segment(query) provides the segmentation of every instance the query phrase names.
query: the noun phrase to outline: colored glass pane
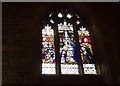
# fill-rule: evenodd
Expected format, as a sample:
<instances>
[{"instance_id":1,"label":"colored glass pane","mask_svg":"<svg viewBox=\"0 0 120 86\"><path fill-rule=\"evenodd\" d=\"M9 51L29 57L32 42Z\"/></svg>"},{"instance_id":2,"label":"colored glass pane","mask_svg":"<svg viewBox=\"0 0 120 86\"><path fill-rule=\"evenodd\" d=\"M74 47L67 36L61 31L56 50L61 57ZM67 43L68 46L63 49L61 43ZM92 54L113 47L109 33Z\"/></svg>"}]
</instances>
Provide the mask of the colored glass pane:
<instances>
[{"instance_id":1,"label":"colored glass pane","mask_svg":"<svg viewBox=\"0 0 120 86\"><path fill-rule=\"evenodd\" d=\"M67 25L67 22L65 22L62 24L63 23L58 24L58 31L60 39L60 45L59 43L60 47L60 53L61 63L60 61L61 65L61 74L79 74L78 71L77 58L76 53L76 49L74 37L73 32L73 24L72 26L69 22Z\"/></svg>"},{"instance_id":2,"label":"colored glass pane","mask_svg":"<svg viewBox=\"0 0 120 86\"><path fill-rule=\"evenodd\" d=\"M46 26L45 27L42 31L42 74L56 74L55 65L55 53L54 38L54 30L50 28L52 27L48 25Z\"/></svg>"},{"instance_id":3,"label":"colored glass pane","mask_svg":"<svg viewBox=\"0 0 120 86\"><path fill-rule=\"evenodd\" d=\"M82 29L81 27L80 30L78 30L79 39L80 47L81 56L83 67L84 74L97 74L96 71L93 57L93 53L92 48L90 35L88 29L87 31L85 27L84 29L82 25Z\"/></svg>"}]
</instances>

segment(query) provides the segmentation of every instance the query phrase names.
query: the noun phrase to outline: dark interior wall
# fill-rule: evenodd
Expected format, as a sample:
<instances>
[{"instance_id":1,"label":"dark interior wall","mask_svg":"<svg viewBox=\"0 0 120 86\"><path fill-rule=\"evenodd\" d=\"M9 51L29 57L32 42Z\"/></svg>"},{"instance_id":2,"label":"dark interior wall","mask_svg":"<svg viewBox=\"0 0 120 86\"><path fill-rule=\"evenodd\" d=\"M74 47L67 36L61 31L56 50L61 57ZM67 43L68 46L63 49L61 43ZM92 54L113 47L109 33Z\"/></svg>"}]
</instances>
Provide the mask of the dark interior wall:
<instances>
[{"instance_id":1,"label":"dark interior wall","mask_svg":"<svg viewBox=\"0 0 120 86\"><path fill-rule=\"evenodd\" d=\"M55 3L3 3L2 9L2 14L3 16L2 21L3 25L2 32L2 44L3 70L3 84L36 84L40 83L44 84L45 82L46 77L44 77L40 78L40 65L39 67L40 61L40 49L41 37L40 39L41 28L40 30L41 21L48 12L58 4ZM72 77L68 76L64 77L66 79L63 79L63 76L58 76L50 77L49 75L49 80L48 78L47 82L54 81L51 79L55 79L55 83L61 83L61 82L65 83L64 80L66 80L66 83L73 80L74 78L75 83L80 84L84 84L84 82L91 83L95 83L95 81L97 81L96 83L101 83L103 78L103 82L107 83L108 84L118 84L118 73L120 64L119 61L120 61L118 52L120 48L119 47L119 41L120 41L118 32L119 30L119 8L118 3L63 3L65 4L81 11L87 19L92 22L92 25L95 41L96 52L99 60L98 62L100 66L101 72L101 77L91 76ZM39 82L39 80L41 81L43 82Z\"/></svg>"},{"instance_id":2,"label":"dark interior wall","mask_svg":"<svg viewBox=\"0 0 120 86\"><path fill-rule=\"evenodd\" d=\"M109 4L104 3L102 6L100 4L96 5L99 7L94 9L99 10L98 14L97 12L97 17L99 22L97 23L99 23L98 26L101 32L102 38L103 36L103 40L106 56L105 58L107 58L110 69L106 72L110 73L110 76L113 78L110 78L111 83L116 83L119 81L114 78L118 78L118 72L120 68L120 62L119 64L120 59L119 58L119 54L118 56L119 52L118 52L119 47L118 42L119 44L119 37L118 39L119 35L118 33L119 29L118 30L119 26L119 23L116 22L119 22L120 18L119 20L119 11L118 11L119 9L118 4L113 3Z\"/></svg>"},{"instance_id":3,"label":"dark interior wall","mask_svg":"<svg viewBox=\"0 0 120 86\"><path fill-rule=\"evenodd\" d=\"M100 64L101 70L104 80L106 80L106 82L113 84L114 82L114 84L118 82L119 81L114 78L118 78L118 72L120 68L119 65L120 67L119 59L120 61L119 56L119 37L118 39L119 35L118 33L119 31L119 23L116 22L119 22L119 8L118 3L101 3L103 4L99 3L94 3L94 6L93 4L89 4L89 5L94 13L95 14L93 20L95 20L95 27L93 28L95 39L97 45L96 46L97 49L99 49L98 52L99 55L98 55L100 59ZM102 41L104 45L100 45L102 44ZM98 34L99 32L99 36Z\"/></svg>"},{"instance_id":4,"label":"dark interior wall","mask_svg":"<svg viewBox=\"0 0 120 86\"><path fill-rule=\"evenodd\" d=\"M39 71L35 71L35 69L38 70L37 67L38 55L40 51L39 52L40 34L39 35L40 30L35 28L37 28L37 27L35 23L36 15L38 15L38 8L40 4L39 2L39 5L30 3L3 3L3 40L3 72L3 83L7 84L8 83L20 83L24 84L29 83L37 83L39 78L37 75L36 77L36 72L40 72ZM33 81L33 79L35 79L34 82ZM38 77L37 79L34 78ZM33 74L34 72L35 74Z\"/></svg>"}]
</instances>

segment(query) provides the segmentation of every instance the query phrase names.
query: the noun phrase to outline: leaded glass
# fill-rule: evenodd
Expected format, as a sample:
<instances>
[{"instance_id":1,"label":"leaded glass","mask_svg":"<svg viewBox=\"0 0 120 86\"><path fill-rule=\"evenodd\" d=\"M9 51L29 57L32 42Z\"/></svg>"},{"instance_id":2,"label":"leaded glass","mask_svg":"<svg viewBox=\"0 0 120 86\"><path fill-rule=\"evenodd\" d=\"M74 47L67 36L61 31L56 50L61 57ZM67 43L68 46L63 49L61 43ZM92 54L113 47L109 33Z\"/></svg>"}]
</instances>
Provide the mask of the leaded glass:
<instances>
[{"instance_id":1,"label":"leaded glass","mask_svg":"<svg viewBox=\"0 0 120 86\"><path fill-rule=\"evenodd\" d=\"M58 16L60 18L64 17L63 16L62 13L59 13Z\"/></svg>"},{"instance_id":2,"label":"leaded glass","mask_svg":"<svg viewBox=\"0 0 120 86\"><path fill-rule=\"evenodd\" d=\"M47 24L42 30L42 68L42 74L71 74L75 75L80 74L82 70L84 74L97 74L96 70L96 66L94 60L94 55L93 50L92 43L90 35L89 30L88 30L82 26L77 32L77 34L75 33L77 28L79 27L83 24L85 24L85 19L84 19L77 14L70 12L70 9L57 9L56 12L49 13L48 17L44 20L43 24ZM54 36L59 37L59 42L55 42L56 43L54 44ZM59 43L59 50L55 50L55 45L56 44L57 46ZM49 25L49 24L53 26L54 28L54 29L50 26ZM59 53L59 55L55 55L55 53ZM57 70L61 70L61 72L55 71ZM77 49L76 51L76 46L78 46ZM82 64L82 69L81 66L81 62ZM56 66L55 64L57 64L57 68ZM81 60L81 61L78 60L82 59ZM78 33L78 38L77 36ZM57 61L56 59L57 56ZM74 28L73 26L74 24ZM57 29L56 27L57 25ZM80 51L80 55L79 53Z\"/></svg>"},{"instance_id":3,"label":"leaded glass","mask_svg":"<svg viewBox=\"0 0 120 86\"><path fill-rule=\"evenodd\" d=\"M51 18L50 22L53 24L54 24L54 22Z\"/></svg>"},{"instance_id":4,"label":"leaded glass","mask_svg":"<svg viewBox=\"0 0 120 86\"><path fill-rule=\"evenodd\" d=\"M81 23L80 22L78 19L76 22L77 25Z\"/></svg>"},{"instance_id":5,"label":"leaded glass","mask_svg":"<svg viewBox=\"0 0 120 86\"><path fill-rule=\"evenodd\" d=\"M71 14L67 14L67 16L69 19L73 16Z\"/></svg>"},{"instance_id":6,"label":"leaded glass","mask_svg":"<svg viewBox=\"0 0 120 86\"><path fill-rule=\"evenodd\" d=\"M48 25L43 28L45 29L42 29L42 74L56 74L55 65L55 52L54 37L54 30L50 28L52 27L47 24Z\"/></svg>"},{"instance_id":7,"label":"leaded glass","mask_svg":"<svg viewBox=\"0 0 120 86\"><path fill-rule=\"evenodd\" d=\"M73 25L69 23L67 25L67 23L65 20L63 24L62 23L58 24L58 31L60 39L60 45L59 43L60 47L60 53L61 63L60 61L61 65L61 74L79 74L78 71L77 58L76 53L76 49L74 37L73 30Z\"/></svg>"},{"instance_id":8,"label":"leaded glass","mask_svg":"<svg viewBox=\"0 0 120 86\"><path fill-rule=\"evenodd\" d=\"M87 31L85 27L84 29L82 25L82 29L81 27L79 31L78 29L79 41L80 45L81 49L80 47L81 56L83 67L84 74L97 74L96 71L94 62L93 58L93 54L91 42L90 34L88 30Z\"/></svg>"},{"instance_id":9,"label":"leaded glass","mask_svg":"<svg viewBox=\"0 0 120 86\"><path fill-rule=\"evenodd\" d=\"M81 18L77 15L76 14L77 18Z\"/></svg>"}]
</instances>

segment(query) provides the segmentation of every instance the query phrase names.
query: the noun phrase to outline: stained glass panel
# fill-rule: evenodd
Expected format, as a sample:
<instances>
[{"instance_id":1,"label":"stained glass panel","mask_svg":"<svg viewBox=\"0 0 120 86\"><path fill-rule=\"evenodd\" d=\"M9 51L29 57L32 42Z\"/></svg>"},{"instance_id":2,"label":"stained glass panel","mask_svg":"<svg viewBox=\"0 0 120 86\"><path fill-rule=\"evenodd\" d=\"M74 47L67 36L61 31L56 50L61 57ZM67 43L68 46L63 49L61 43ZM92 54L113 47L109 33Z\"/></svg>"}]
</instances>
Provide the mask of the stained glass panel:
<instances>
[{"instance_id":1,"label":"stained glass panel","mask_svg":"<svg viewBox=\"0 0 120 86\"><path fill-rule=\"evenodd\" d=\"M56 62L54 61L57 61L57 64L61 64L57 66L57 70L61 70L60 74L71 74L75 75L76 74L80 74L79 71L79 66L81 69L81 66L78 60L82 59L81 60L82 66L84 74L97 74L95 65L94 60L94 55L92 47L92 43L89 31L82 27L80 28L79 29L77 33L78 35L77 39L79 40L79 43L76 43L74 35L76 35L76 33L74 33L74 29L76 29L82 24L82 20L85 20L78 15L73 13L66 9L65 10L61 9L57 9L57 12L54 12L49 14L47 20L49 21L45 22L47 23L43 22L44 24L48 23L50 23L46 25L48 26L44 26L44 28L42 30L42 59L41 57L42 63L42 74L56 74L56 64L55 66ZM54 37L55 35L56 37L59 35L59 42L60 40L59 47L61 47L57 51L55 50ZM48 25L50 24L56 27L57 24L58 34L54 34L57 30L52 28L52 27ZM56 59L55 51L57 54L59 51L59 55L57 58L60 56L60 61ZM81 46L77 54L76 46ZM73 24L76 25L76 28L73 27ZM73 22L74 23L69 23L69 22ZM58 20L58 22L55 21ZM61 21L65 20L64 21L64 22ZM60 22L62 23L57 23ZM80 50L80 55L79 53ZM57 75L59 72L57 71L58 72ZM57 13L57 16L56 14Z\"/></svg>"},{"instance_id":2,"label":"stained glass panel","mask_svg":"<svg viewBox=\"0 0 120 86\"><path fill-rule=\"evenodd\" d=\"M52 27L47 24L48 25L44 27L46 28L42 29L42 74L56 74L55 65L55 53L54 38L54 30L50 28Z\"/></svg>"},{"instance_id":3,"label":"stained glass panel","mask_svg":"<svg viewBox=\"0 0 120 86\"><path fill-rule=\"evenodd\" d=\"M82 25L82 29L81 27L79 31L78 29L79 41L80 45L81 49L80 48L82 62L83 66L84 75L85 74L97 74L96 71L93 57L93 53L92 48L90 35L88 29L87 31L85 27L84 29Z\"/></svg>"},{"instance_id":4,"label":"stained glass panel","mask_svg":"<svg viewBox=\"0 0 120 86\"><path fill-rule=\"evenodd\" d=\"M63 25L62 23L58 24L58 31L60 39L60 45L59 43L60 47L60 53L61 63L60 61L61 65L61 74L79 74L78 71L77 58L76 53L76 49L74 37L73 32L73 25L69 23L67 24L68 23L64 21Z\"/></svg>"}]
</instances>

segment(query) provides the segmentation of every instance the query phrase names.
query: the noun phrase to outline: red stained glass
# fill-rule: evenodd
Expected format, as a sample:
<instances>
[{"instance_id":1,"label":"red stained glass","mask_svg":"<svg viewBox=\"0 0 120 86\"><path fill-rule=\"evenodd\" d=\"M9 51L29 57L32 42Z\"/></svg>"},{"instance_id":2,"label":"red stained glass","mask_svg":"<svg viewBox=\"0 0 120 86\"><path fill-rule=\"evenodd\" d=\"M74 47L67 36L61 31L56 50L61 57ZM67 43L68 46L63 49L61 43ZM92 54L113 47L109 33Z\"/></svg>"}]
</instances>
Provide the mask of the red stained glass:
<instances>
[{"instance_id":1,"label":"red stained glass","mask_svg":"<svg viewBox=\"0 0 120 86\"><path fill-rule=\"evenodd\" d=\"M79 31L78 29L79 40L80 46L81 57L84 71L84 74L97 74L96 71L94 61L94 57L93 59L94 55L93 57L93 52L92 48L90 35L88 29L87 31L85 27L84 29L82 25L82 29L81 27Z\"/></svg>"},{"instance_id":2,"label":"red stained glass","mask_svg":"<svg viewBox=\"0 0 120 86\"><path fill-rule=\"evenodd\" d=\"M84 37L79 37L79 42L83 42L81 43L86 42L91 42L91 41L90 37L82 36Z\"/></svg>"},{"instance_id":3,"label":"red stained glass","mask_svg":"<svg viewBox=\"0 0 120 86\"><path fill-rule=\"evenodd\" d=\"M46 26L45 27L42 31L42 48L43 46L42 51L42 74L56 74L55 63L55 53L54 38L54 31L55 30L51 29L52 28L48 25Z\"/></svg>"}]
</instances>

